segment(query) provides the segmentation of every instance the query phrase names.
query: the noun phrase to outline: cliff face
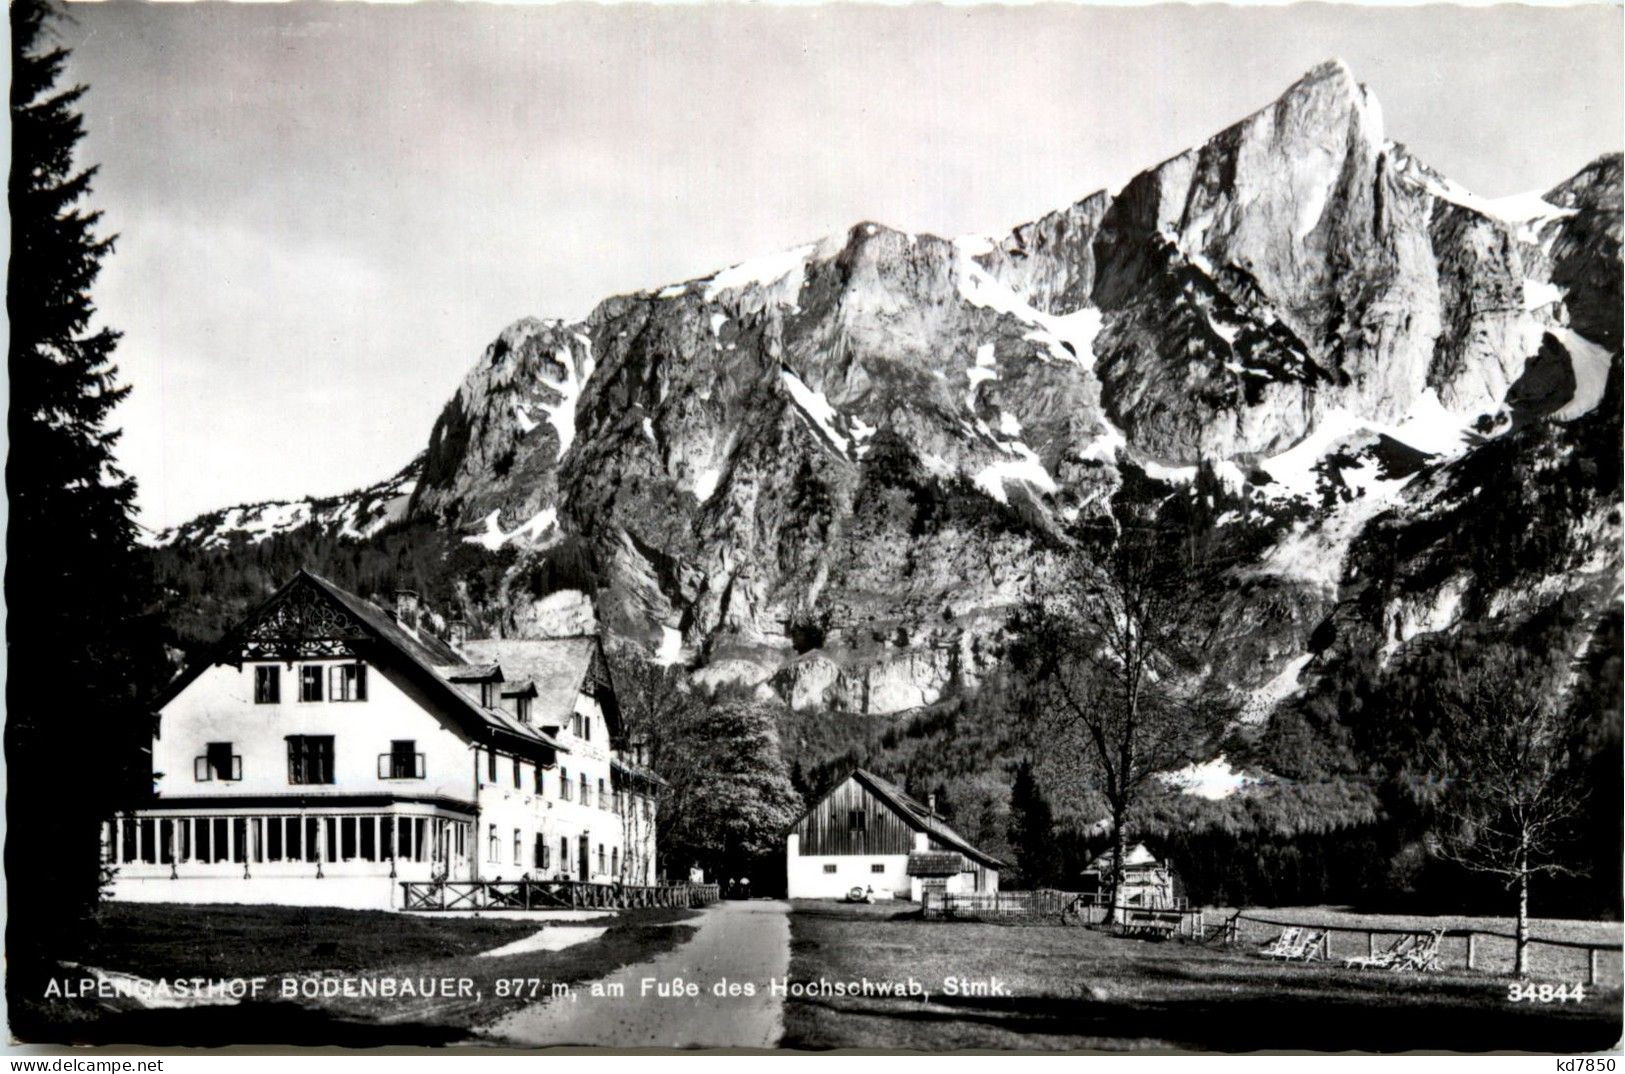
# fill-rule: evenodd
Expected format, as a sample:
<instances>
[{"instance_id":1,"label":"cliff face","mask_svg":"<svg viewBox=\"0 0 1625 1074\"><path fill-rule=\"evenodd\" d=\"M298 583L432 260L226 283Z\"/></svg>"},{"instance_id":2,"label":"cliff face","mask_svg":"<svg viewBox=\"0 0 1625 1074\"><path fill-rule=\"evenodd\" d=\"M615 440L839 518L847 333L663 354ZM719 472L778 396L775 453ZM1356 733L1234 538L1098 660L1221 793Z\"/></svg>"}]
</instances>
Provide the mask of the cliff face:
<instances>
[{"instance_id":1,"label":"cliff face","mask_svg":"<svg viewBox=\"0 0 1625 1074\"><path fill-rule=\"evenodd\" d=\"M1152 496L1209 483L1236 520L1266 518L1277 528L1257 562L1238 572L1226 673L1267 707L1298 688L1315 630L1349 593L1349 550L1373 525L1435 511L1438 491L1482 449L1535 424L1571 425L1619 403L1621 159L1604 156L1546 194L1490 202L1466 192L1387 139L1376 99L1339 63L1314 69L1274 103L1191 150L1138 175L1115 196L1101 192L997 238L946 239L863 223L843 234L652 292L608 298L582 322L515 321L487 350L434 426L408 510L492 549L515 549L515 577L565 542L587 549L600 580L593 611L614 634L693 667L701 680L760 683L798 706L884 714L928 704L977 679L997 657L999 628L1014 604L1044 577L1063 527L1104 513L1126 482ZM1446 629L1457 614L1443 590L1407 594L1406 630ZM532 599L507 597L499 613L516 632L548 619ZM1582 525L1618 532L1599 506Z\"/></svg>"}]
</instances>

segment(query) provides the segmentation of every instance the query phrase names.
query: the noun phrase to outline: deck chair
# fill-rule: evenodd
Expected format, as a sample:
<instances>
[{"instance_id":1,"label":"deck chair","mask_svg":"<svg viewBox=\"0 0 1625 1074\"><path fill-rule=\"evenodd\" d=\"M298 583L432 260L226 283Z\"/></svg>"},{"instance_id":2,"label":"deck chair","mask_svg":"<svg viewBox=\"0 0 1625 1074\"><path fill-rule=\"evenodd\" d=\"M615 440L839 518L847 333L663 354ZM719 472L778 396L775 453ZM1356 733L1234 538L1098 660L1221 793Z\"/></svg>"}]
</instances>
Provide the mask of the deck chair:
<instances>
[{"instance_id":1,"label":"deck chair","mask_svg":"<svg viewBox=\"0 0 1625 1074\"><path fill-rule=\"evenodd\" d=\"M1343 960L1343 965L1348 968L1389 968L1410 952L1423 937L1413 934L1399 936L1387 949L1372 954L1348 957Z\"/></svg>"},{"instance_id":2,"label":"deck chair","mask_svg":"<svg viewBox=\"0 0 1625 1074\"><path fill-rule=\"evenodd\" d=\"M1439 969L1440 951L1443 935L1443 930L1434 930L1422 939L1405 955L1396 961L1390 968L1396 972L1434 972Z\"/></svg>"},{"instance_id":3,"label":"deck chair","mask_svg":"<svg viewBox=\"0 0 1625 1074\"><path fill-rule=\"evenodd\" d=\"M1284 958L1301 940L1303 929L1296 927L1283 928L1283 932L1258 951L1261 956L1271 958Z\"/></svg>"},{"instance_id":4,"label":"deck chair","mask_svg":"<svg viewBox=\"0 0 1625 1074\"><path fill-rule=\"evenodd\" d=\"M1308 962L1324 959L1326 955L1322 952L1329 951L1328 932L1324 930L1309 931L1302 939L1300 955L1292 956L1292 960Z\"/></svg>"}]
</instances>

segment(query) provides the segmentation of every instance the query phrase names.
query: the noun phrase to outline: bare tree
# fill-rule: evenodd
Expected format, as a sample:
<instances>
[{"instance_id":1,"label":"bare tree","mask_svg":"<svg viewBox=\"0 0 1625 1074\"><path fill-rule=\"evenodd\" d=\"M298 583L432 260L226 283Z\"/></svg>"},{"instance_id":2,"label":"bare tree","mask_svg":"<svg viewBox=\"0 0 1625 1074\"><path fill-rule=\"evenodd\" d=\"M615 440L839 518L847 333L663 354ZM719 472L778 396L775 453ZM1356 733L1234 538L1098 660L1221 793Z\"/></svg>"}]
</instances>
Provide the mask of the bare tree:
<instances>
[{"instance_id":1,"label":"bare tree","mask_svg":"<svg viewBox=\"0 0 1625 1074\"><path fill-rule=\"evenodd\" d=\"M1435 736L1428 758L1446 786L1438 806L1443 825L1435 844L1436 853L1471 870L1499 877L1517 897L1516 975L1528 975L1530 881L1537 875L1574 873L1556 857L1585 801L1584 782L1578 770L1586 720L1580 706L1570 704L1554 674L1507 645L1495 645L1470 669L1455 668L1436 685Z\"/></svg>"},{"instance_id":2,"label":"bare tree","mask_svg":"<svg viewBox=\"0 0 1625 1074\"><path fill-rule=\"evenodd\" d=\"M1209 608L1202 598L1202 582L1214 560L1197 547L1162 529L1128 526L1119 533L1108 552L1092 556L1081 550L1069 557L1061 574L1016 617L1013 656L1026 682L1026 701L1044 734L1057 744L1076 743L1078 766L1107 803L1112 840L1111 905L1115 907L1133 814L1158 775L1194 763L1223 727L1231 710L1222 689L1210 685L1202 656L1212 635Z\"/></svg>"}]
</instances>

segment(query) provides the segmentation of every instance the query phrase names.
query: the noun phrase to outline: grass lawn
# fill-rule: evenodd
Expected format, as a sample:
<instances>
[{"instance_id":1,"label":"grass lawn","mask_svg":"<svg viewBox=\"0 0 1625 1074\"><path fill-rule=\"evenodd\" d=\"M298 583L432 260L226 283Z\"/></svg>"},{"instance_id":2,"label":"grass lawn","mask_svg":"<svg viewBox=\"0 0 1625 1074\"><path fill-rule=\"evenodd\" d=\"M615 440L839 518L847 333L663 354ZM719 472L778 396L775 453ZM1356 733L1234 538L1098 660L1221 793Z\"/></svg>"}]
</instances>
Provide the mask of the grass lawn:
<instances>
[{"instance_id":1,"label":"grass lawn","mask_svg":"<svg viewBox=\"0 0 1625 1074\"><path fill-rule=\"evenodd\" d=\"M96 927L82 936L83 947L63 957L68 961L154 978L255 976L329 969L356 969L392 962L447 958L491 949L533 933L538 926L524 921L416 916L379 911L267 906L210 905L198 906L110 903L99 912Z\"/></svg>"},{"instance_id":2,"label":"grass lawn","mask_svg":"<svg viewBox=\"0 0 1625 1074\"><path fill-rule=\"evenodd\" d=\"M137 1043L159 1045L273 1044L370 1046L443 1044L467 1039L472 1026L495 1019L533 999L497 996L496 979L521 977L563 982L588 980L675 947L691 935L688 910L634 910L594 922L550 924L540 913L535 920L480 919L319 908L114 904L61 960L155 979L267 977L267 997L280 996L280 978L469 978L473 997L263 999L233 1005L149 1010L129 998L38 1000L46 977L81 977L84 973L58 965L30 971L12 964L8 978L12 1031L19 1040L41 1043ZM607 929L600 937L563 949L489 958L476 956L547 928L566 930L588 926Z\"/></svg>"},{"instance_id":3,"label":"grass lawn","mask_svg":"<svg viewBox=\"0 0 1625 1074\"><path fill-rule=\"evenodd\" d=\"M917 980L931 993L929 1001L868 996L793 996L786 1002L784 1046L801 1048L1018 1049L1366 1050L1515 1050L1575 1052L1612 1048L1620 1038L1620 990L1593 990L1582 1004L1509 1003L1505 979L1454 971L1421 976L1344 969L1331 963L1282 965L1253 956L1247 950L1119 938L1083 928L922 921L908 904L849 907L835 902L797 901L792 918L792 981ZM1009 995L948 995L945 986L951 977L977 982L997 979Z\"/></svg>"}]
</instances>

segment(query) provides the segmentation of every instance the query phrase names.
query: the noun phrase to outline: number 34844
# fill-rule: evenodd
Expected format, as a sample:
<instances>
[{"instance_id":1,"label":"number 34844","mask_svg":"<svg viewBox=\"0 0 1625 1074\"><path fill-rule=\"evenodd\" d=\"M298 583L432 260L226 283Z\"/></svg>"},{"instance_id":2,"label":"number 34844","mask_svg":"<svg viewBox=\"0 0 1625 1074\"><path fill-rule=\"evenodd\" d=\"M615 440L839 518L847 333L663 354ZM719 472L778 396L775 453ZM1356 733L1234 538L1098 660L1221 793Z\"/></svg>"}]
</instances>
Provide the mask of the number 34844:
<instances>
[{"instance_id":1,"label":"number 34844","mask_svg":"<svg viewBox=\"0 0 1625 1074\"><path fill-rule=\"evenodd\" d=\"M1508 985L1507 999L1511 1002L1554 1003L1582 1002L1585 998L1585 986L1581 984L1525 983L1514 982Z\"/></svg>"}]
</instances>

